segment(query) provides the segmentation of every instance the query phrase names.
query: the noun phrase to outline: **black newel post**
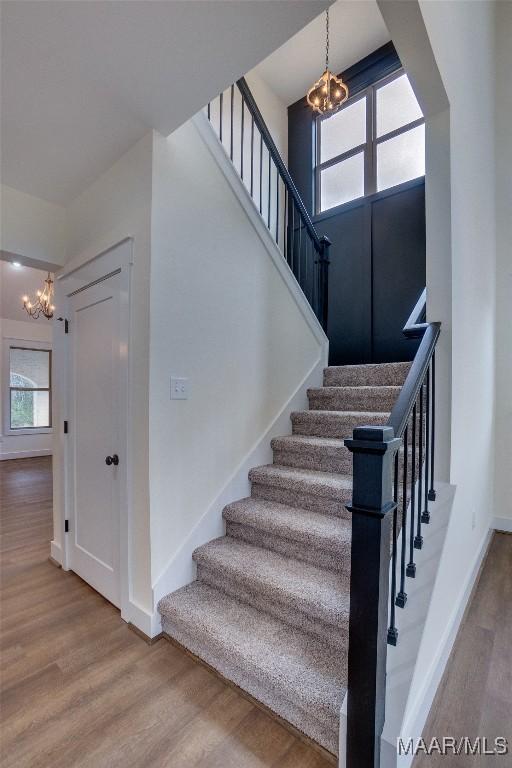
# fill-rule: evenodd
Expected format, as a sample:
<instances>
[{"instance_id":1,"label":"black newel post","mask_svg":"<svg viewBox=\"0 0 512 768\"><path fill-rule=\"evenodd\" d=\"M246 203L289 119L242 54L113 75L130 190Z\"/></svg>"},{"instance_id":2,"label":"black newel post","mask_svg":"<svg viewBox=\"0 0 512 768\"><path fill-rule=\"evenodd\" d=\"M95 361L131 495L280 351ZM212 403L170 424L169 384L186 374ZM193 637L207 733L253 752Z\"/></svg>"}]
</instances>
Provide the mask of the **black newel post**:
<instances>
[{"instance_id":1,"label":"black newel post","mask_svg":"<svg viewBox=\"0 0 512 768\"><path fill-rule=\"evenodd\" d=\"M392 519L395 506L392 489L393 461L401 441L394 438L393 427L362 427L354 429L352 439L345 440L345 444L353 454L353 500L349 510L352 514L352 529L348 679L347 740L347 768L378 768L380 761L380 739L384 723L390 552Z\"/></svg>"},{"instance_id":2,"label":"black newel post","mask_svg":"<svg viewBox=\"0 0 512 768\"><path fill-rule=\"evenodd\" d=\"M330 260L329 253L331 242L328 237L324 236L320 238L321 248L319 255L319 319L325 333L327 333L328 311L328 272Z\"/></svg>"}]
</instances>

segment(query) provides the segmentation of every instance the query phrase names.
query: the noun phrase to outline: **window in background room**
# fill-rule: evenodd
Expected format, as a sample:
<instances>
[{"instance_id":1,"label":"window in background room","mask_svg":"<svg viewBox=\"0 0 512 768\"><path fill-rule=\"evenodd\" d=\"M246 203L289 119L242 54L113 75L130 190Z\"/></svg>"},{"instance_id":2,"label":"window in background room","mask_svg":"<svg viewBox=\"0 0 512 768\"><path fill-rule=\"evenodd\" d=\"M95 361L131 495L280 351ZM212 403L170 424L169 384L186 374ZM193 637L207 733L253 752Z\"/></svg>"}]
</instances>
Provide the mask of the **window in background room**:
<instances>
[{"instance_id":1,"label":"window in background room","mask_svg":"<svg viewBox=\"0 0 512 768\"><path fill-rule=\"evenodd\" d=\"M9 346L9 430L37 430L51 427L51 351L47 349L34 349L16 346Z\"/></svg>"},{"instance_id":2,"label":"window in background room","mask_svg":"<svg viewBox=\"0 0 512 768\"><path fill-rule=\"evenodd\" d=\"M425 137L424 118L406 74L401 70L379 81L356 95L337 113L330 117L318 118L317 128L316 201L317 213L423 176L425 172Z\"/></svg>"}]
</instances>

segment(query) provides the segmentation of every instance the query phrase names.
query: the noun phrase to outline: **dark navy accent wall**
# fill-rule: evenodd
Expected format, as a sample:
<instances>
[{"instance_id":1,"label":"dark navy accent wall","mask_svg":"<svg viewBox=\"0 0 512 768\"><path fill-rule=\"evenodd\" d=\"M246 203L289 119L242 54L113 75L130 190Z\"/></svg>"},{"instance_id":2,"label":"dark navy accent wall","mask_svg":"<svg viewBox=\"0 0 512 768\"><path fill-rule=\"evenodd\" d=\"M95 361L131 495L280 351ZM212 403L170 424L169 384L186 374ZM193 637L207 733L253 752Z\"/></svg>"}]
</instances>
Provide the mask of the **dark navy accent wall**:
<instances>
[{"instance_id":1,"label":"dark navy accent wall","mask_svg":"<svg viewBox=\"0 0 512 768\"><path fill-rule=\"evenodd\" d=\"M332 243L330 250L328 335L330 342L330 364L397 361L413 359L418 342L404 339L402 328L425 284L425 194L424 179L415 180L314 216L315 119L304 97L288 108L288 164L291 175L319 234L328 236ZM391 41L341 74L352 95L391 73L402 65Z\"/></svg>"}]
</instances>

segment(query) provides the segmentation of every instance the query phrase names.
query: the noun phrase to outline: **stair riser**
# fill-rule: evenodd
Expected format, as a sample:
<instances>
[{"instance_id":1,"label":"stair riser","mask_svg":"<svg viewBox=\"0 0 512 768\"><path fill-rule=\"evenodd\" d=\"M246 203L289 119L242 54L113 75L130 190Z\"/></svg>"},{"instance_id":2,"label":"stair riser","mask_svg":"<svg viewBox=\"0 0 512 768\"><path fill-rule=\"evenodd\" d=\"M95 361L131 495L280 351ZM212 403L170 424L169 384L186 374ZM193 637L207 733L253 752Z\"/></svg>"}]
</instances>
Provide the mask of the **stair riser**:
<instances>
[{"instance_id":1,"label":"stair riser","mask_svg":"<svg viewBox=\"0 0 512 768\"><path fill-rule=\"evenodd\" d=\"M279 602L274 595L266 594L258 590L257 586L253 589L248 585L217 568L198 564L197 571L197 579L212 587L223 591L230 596L247 604L258 610L265 612L293 627L321 639L331 646L342 650L348 644L348 622L340 626L336 626L306 612L298 605L292 605ZM320 606L314 606L317 610Z\"/></svg>"},{"instance_id":2,"label":"stair riser","mask_svg":"<svg viewBox=\"0 0 512 768\"><path fill-rule=\"evenodd\" d=\"M310 453L294 451L278 450L273 450L273 460L275 464L294 468L346 474L352 474L352 454L346 449L342 448L337 452L320 452Z\"/></svg>"},{"instance_id":3,"label":"stair riser","mask_svg":"<svg viewBox=\"0 0 512 768\"><path fill-rule=\"evenodd\" d=\"M324 374L324 386L402 386L404 382L410 367L410 363L401 364L397 364L358 366L347 366L339 368L334 367L325 369Z\"/></svg>"},{"instance_id":4,"label":"stair riser","mask_svg":"<svg viewBox=\"0 0 512 768\"><path fill-rule=\"evenodd\" d=\"M344 499L338 500L283 488L273 485L269 485L253 482L251 488L251 496L281 503L291 506L297 507L321 514L326 514L351 519L350 514L346 509L345 504L350 502L352 492L348 488Z\"/></svg>"},{"instance_id":5,"label":"stair riser","mask_svg":"<svg viewBox=\"0 0 512 768\"><path fill-rule=\"evenodd\" d=\"M254 527L231 522L226 523L226 534L238 540L273 551L286 556L294 558L318 567L349 575L350 571L350 545L346 544L338 551L330 551L324 546L316 546L311 542L304 542L294 541Z\"/></svg>"},{"instance_id":6,"label":"stair riser","mask_svg":"<svg viewBox=\"0 0 512 768\"><path fill-rule=\"evenodd\" d=\"M372 413L372 416L363 414L358 416L351 416L341 413L335 416L331 414L329 418L317 411L293 413L291 418L292 422L292 430L294 434L323 437L338 438L342 439L352 437L353 429L359 426L368 425L385 425L388 419L388 414L384 414L377 416Z\"/></svg>"},{"instance_id":7,"label":"stair riser","mask_svg":"<svg viewBox=\"0 0 512 768\"><path fill-rule=\"evenodd\" d=\"M361 390L356 389L352 391L350 388L342 389L340 388L339 392L330 392L319 390L315 390L308 393L309 405L310 410L349 411L391 411L396 399L398 393L385 391L379 391L379 387L361 394Z\"/></svg>"},{"instance_id":8,"label":"stair riser","mask_svg":"<svg viewBox=\"0 0 512 768\"><path fill-rule=\"evenodd\" d=\"M210 637L205 639L199 636L196 627L186 628L180 620L173 617L162 616L162 628L164 633L175 640L239 687L261 702L332 753L336 754L338 750L338 740L339 720L336 714L326 711L322 712L324 722L320 722L306 707L302 708L284 696L282 686L275 679L262 679L260 671L243 669L234 666L232 656L227 657L223 651L212 643Z\"/></svg>"}]
</instances>

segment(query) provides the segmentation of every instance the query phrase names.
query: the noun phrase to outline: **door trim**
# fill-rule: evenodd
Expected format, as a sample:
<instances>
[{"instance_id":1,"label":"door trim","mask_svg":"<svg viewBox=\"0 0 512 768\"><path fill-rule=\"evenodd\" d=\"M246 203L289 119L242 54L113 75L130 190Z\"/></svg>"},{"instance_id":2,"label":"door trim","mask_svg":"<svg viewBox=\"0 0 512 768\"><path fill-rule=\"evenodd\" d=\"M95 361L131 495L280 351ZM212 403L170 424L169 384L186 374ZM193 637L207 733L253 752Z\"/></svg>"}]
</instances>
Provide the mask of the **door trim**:
<instances>
[{"instance_id":1,"label":"door trim","mask_svg":"<svg viewBox=\"0 0 512 768\"><path fill-rule=\"evenodd\" d=\"M120 274L120 344L126 354L121 354L118 399L121 416L120 423L120 453L125 459L119 466L120 487L119 492L120 511L119 530L120 539L119 546L120 555L119 566L121 617L127 621L131 621L131 565L129 541L132 524L132 501L128 478L132 476L132 454L128 430L128 417L131 398L130 365L130 306L131 268L133 264L133 238L125 238L104 251L59 275L56 281L56 303L63 318L69 317L69 298L94 284L101 282L116 274ZM62 458L60 481L61 510L60 521L60 536L63 570L69 570L70 563L68 535L65 530L65 522L71 508L71 480L70 476L72 441L66 439L62 429L56 429L62 449L59 454ZM55 394L59 402L58 414L60 419L70 420L69 374L68 370L69 348L66 343L70 336L64 333L64 323L56 323L55 345L58 353L58 375L61 383ZM73 326L69 323L69 334L73 334ZM74 428L70 422L70 431Z\"/></svg>"}]
</instances>

